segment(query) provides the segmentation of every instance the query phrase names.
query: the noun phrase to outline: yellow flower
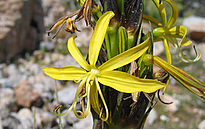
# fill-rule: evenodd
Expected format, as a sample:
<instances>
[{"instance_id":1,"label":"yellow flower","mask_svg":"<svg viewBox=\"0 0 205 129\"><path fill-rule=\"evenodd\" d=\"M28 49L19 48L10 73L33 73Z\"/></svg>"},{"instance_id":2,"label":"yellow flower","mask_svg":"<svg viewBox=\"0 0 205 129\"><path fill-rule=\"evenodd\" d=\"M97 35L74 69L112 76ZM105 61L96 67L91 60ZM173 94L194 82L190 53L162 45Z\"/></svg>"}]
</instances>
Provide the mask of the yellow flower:
<instances>
[{"instance_id":1,"label":"yellow flower","mask_svg":"<svg viewBox=\"0 0 205 129\"><path fill-rule=\"evenodd\" d=\"M140 79L127 73L114 70L121 67L135 60L141 56L148 49L149 45L149 38L141 44L130 49L112 58L100 66L96 65L101 47L109 24L110 19L114 16L113 12L109 11L102 15L98 21L96 25L90 41L89 52L89 62L86 61L80 52L75 44L74 40L76 36L71 37L68 41L68 49L70 53L76 61L80 64L82 68L72 66L62 67L47 67L43 69L44 73L54 79L61 80L73 80L76 82L80 82L79 86L78 86L74 101L72 105L66 112L62 114L57 114L55 110L55 114L58 116L61 116L73 109L76 117L81 118L85 118L89 114L91 106L94 110L100 117L102 120L107 121L108 117L108 109L100 87L99 82L105 86L111 87L121 92L130 93L143 91L149 93L153 92L165 86L163 83L154 80L148 79ZM81 97L81 100L87 96L87 102L86 111L82 103L83 111L76 111L77 97ZM103 103L101 110L99 104L98 93ZM103 109L105 110L105 116L102 115Z\"/></svg>"},{"instance_id":2,"label":"yellow flower","mask_svg":"<svg viewBox=\"0 0 205 129\"><path fill-rule=\"evenodd\" d=\"M153 31L153 35L155 39L154 41L157 41L162 40L164 45L165 51L167 56L167 60L171 65L171 55L169 49L168 42L172 43L173 45L177 50L177 54L178 54L180 59L185 62L194 62L199 60L201 55L196 53L196 58L192 60L188 57L184 55L181 49L182 46L187 46L191 44L192 42L185 37L187 32L187 28L183 26L176 26L172 28L176 21L178 16L178 12L176 7L174 4L173 0L163 0L165 1L170 4L170 5L172 9L172 15L171 15L169 20L167 24L167 19L166 12L165 8L163 4L164 3L159 0L153 0L153 1L157 8L159 12L161 19L162 23L158 20L149 16L145 15L143 15L143 21L147 22L148 24L149 22L155 27L156 27ZM179 44L177 38L181 38L181 40Z\"/></svg>"},{"instance_id":3,"label":"yellow flower","mask_svg":"<svg viewBox=\"0 0 205 129\"><path fill-rule=\"evenodd\" d=\"M176 67L168 63L159 57L150 55L151 54L146 54L144 57L143 61L148 62L144 64L146 64L149 65L153 63L158 67L165 71L166 72L170 75L176 80L193 93L202 98L205 99L205 84L201 82L201 81L187 73Z\"/></svg>"},{"instance_id":4,"label":"yellow flower","mask_svg":"<svg viewBox=\"0 0 205 129\"><path fill-rule=\"evenodd\" d=\"M166 11L162 1L160 0L153 0L154 3L157 8L161 18L162 23L158 20L149 16L143 14L143 21L150 23L155 27L156 27L153 31L154 41L163 41L163 43L167 59L167 61L170 65L172 63L171 56L171 55L168 42L172 43L172 45L176 48L178 56L183 62L187 62L187 63L191 62L195 62L199 60L201 58L201 54L200 53L198 54L195 48L194 46L194 48L196 55L195 59L191 60L188 56L184 55L181 49L182 46L187 46L191 44L192 42L185 37L187 32L187 28L183 26L176 26L172 28L176 21L178 16L178 12L176 7L174 4L173 0L163 0L166 1L171 6L172 10L172 14L169 19L168 24L167 21ZM178 38L182 38L181 39L180 43L178 43ZM169 83L169 79L167 79L166 84L166 85ZM166 86L165 87L163 92L165 92L166 88Z\"/></svg>"}]
</instances>

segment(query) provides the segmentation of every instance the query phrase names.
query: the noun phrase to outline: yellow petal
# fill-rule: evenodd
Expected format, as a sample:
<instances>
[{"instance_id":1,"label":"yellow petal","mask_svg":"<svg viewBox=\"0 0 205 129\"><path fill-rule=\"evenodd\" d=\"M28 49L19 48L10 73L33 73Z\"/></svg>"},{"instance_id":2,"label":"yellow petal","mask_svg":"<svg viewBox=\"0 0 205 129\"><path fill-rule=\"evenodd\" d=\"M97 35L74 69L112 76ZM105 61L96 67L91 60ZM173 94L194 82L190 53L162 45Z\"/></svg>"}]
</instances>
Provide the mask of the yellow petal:
<instances>
[{"instance_id":1,"label":"yellow petal","mask_svg":"<svg viewBox=\"0 0 205 129\"><path fill-rule=\"evenodd\" d=\"M149 37L147 40L146 40L142 43L141 44L134 47L114 57L107 61L98 68L101 71L111 71L118 68L130 63L138 58L144 53L145 53L149 46L150 42L149 43L150 39Z\"/></svg>"},{"instance_id":2,"label":"yellow petal","mask_svg":"<svg viewBox=\"0 0 205 129\"><path fill-rule=\"evenodd\" d=\"M50 77L54 79L61 80L81 80L82 78L87 72L83 69L76 67L72 66L68 66L66 67L49 67L43 68L44 73Z\"/></svg>"},{"instance_id":3,"label":"yellow petal","mask_svg":"<svg viewBox=\"0 0 205 129\"><path fill-rule=\"evenodd\" d=\"M141 91L149 93L155 92L155 91L164 87L166 85L162 83L154 80L148 79L141 79L124 72L116 71L106 71L108 72L104 72L100 73L98 77L98 81L104 85L111 87L121 92L130 93L139 92Z\"/></svg>"},{"instance_id":4,"label":"yellow petal","mask_svg":"<svg viewBox=\"0 0 205 129\"><path fill-rule=\"evenodd\" d=\"M160 5L159 2L159 0L153 0L153 1L158 9L162 22L163 27L165 27L167 24L167 20L165 7L164 6L162 1Z\"/></svg>"},{"instance_id":5,"label":"yellow petal","mask_svg":"<svg viewBox=\"0 0 205 129\"><path fill-rule=\"evenodd\" d=\"M101 111L99 105L98 93L96 85L96 82L94 82L93 85L92 84L90 91L91 89L90 94L91 92L90 101L91 105L95 112L96 112L99 116Z\"/></svg>"},{"instance_id":6,"label":"yellow petal","mask_svg":"<svg viewBox=\"0 0 205 129\"><path fill-rule=\"evenodd\" d=\"M89 58L90 64L91 66L95 66L96 62L98 58L99 52L101 48L102 44L104 40L105 35L109 24L110 19L114 16L114 13L112 11L108 11L110 12L107 12L101 16L99 20L97 22L93 33L90 41L89 52Z\"/></svg>"},{"instance_id":7,"label":"yellow petal","mask_svg":"<svg viewBox=\"0 0 205 129\"><path fill-rule=\"evenodd\" d=\"M192 92L197 95L205 99L205 84L200 81L196 78L187 73L176 67L168 63L162 59L158 57L155 57L154 55L153 60L155 65L162 69L169 74L179 82L185 87Z\"/></svg>"},{"instance_id":8,"label":"yellow petal","mask_svg":"<svg viewBox=\"0 0 205 129\"><path fill-rule=\"evenodd\" d=\"M177 19L178 15L178 11L175 5L174 4L173 0L163 0L169 3L172 8L172 15L171 15L167 25L165 29L169 30L175 23Z\"/></svg>"},{"instance_id":9,"label":"yellow petal","mask_svg":"<svg viewBox=\"0 0 205 129\"><path fill-rule=\"evenodd\" d=\"M74 41L74 39L78 36L74 35L73 37L69 38L67 45L68 49L70 53L73 57L82 67L88 71L90 71L91 67L90 69L90 66L82 55L78 48L77 47Z\"/></svg>"},{"instance_id":10,"label":"yellow petal","mask_svg":"<svg viewBox=\"0 0 205 129\"><path fill-rule=\"evenodd\" d=\"M152 25L156 27L162 27L162 25L159 20L156 19L147 15L143 14L143 21L149 23L151 22Z\"/></svg>"},{"instance_id":11,"label":"yellow petal","mask_svg":"<svg viewBox=\"0 0 205 129\"><path fill-rule=\"evenodd\" d=\"M167 34L175 35L179 35L182 39L180 45L181 46L187 46L191 44L193 42L187 39L186 39L185 35L186 37L187 32L187 28L184 26L177 26L175 27L174 27L169 30L168 30Z\"/></svg>"}]
</instances>

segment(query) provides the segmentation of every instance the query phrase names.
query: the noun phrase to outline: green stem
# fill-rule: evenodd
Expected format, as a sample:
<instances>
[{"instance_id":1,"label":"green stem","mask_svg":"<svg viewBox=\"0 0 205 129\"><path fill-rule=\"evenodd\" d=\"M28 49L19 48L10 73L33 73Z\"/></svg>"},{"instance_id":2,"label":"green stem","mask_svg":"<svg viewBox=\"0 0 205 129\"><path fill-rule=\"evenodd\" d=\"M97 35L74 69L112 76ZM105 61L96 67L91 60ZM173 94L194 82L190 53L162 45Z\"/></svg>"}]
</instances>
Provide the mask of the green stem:
<instances>
[{"instance_id":1,"label":"green stem","mask_svg":"<svg viewBox=\"0 0 205 129\"><path fill-rule=\"evenodd\" d=\"M57 104L59 105L59 102L57 92L57 84L55 79L55 92ZM61 123L61 118L62 117L58 116L60 127L60 129L63 129L62 122ZM58 109L57 113L60 114L60 109Z\"/></svg>"}]
</instances>

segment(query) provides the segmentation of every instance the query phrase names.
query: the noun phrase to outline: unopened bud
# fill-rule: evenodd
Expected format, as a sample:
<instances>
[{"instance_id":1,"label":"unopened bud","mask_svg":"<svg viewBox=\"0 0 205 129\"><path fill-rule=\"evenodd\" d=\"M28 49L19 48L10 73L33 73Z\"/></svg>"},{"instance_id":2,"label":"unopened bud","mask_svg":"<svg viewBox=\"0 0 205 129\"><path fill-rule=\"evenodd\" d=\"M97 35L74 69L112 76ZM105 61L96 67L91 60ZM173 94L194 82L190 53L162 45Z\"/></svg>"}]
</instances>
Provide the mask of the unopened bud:
<instances>
[{"instance_id":1,"label":"unopened bud","mask_svg":"<svg viewBox=\"0 0 205 129\"><path fill-rule=\"evenodd\" d=\"M149 66L153 64L153 56L149 54L146 54L143 59L144 64L147 66Z\"/></svg>"}]
</instances>

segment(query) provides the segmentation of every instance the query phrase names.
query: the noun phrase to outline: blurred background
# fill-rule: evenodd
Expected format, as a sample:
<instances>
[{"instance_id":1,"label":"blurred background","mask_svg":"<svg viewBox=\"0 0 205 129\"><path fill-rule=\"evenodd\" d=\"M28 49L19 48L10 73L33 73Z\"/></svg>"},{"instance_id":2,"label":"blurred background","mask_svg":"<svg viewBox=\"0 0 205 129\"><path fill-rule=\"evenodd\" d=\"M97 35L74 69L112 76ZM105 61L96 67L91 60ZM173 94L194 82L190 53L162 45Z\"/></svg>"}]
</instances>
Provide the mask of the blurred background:
<instances>
[{"instance_id":1,"label":"blurred background","mask_svg":"<svg viewBox=\"0 0 205 129\"><path fill-rule=\"evenodd\" d=\"M59 18L67 15L80 7L75 0L0 0L0 129L30 129L34 127L37 129L59 129L57 117L53 114L53 110L58 104L56 100L55 88L57 91L59 102L65 109L69 107L73 100L77 86L74 82L56 81L44 75L42 68L49 66L65 66L70 65L75 66L79 66L77 62L69 55L66 44L67 40L71 35L63 30L52 40L52 33L49 37L46 32L56 21ZM193 129L197 128L201 129L205 129L205 101L191 93L172 78L165 94L161 96L164 102L172 102L174 104L166 105L159 102L148 117L145 129ZM179 12L179 17L175 25L185 25L188 29L188 33L187 37L192 40L196 47L200 49L203 57L197 62L190 64L184 63L179 60L175 48L171 49L173 62L175 66L179 67L198 78L205 83L205 6L205 0L174 0ZM77 119L72 111L66 115L62 117L62 124L65 129L92 129L92 119L91 115L85 119L81 120ZM90 38L92 33L92 28L85 25L84 20L77 23L77 27L82 32L76 32L77 37L75 42L85 56L86 55ZM158 12L151 0L145 0L144 12L148 15L160 19ZM155 55L165 56L162 43L155 43ZM183 48L184 53L194 58L195 54L191 46ZM144 31L151 30L148 24L143 23ZM168 4L165 4L169 11L168 15L171 15L171 9Z\"/></svg>"}]
</instances>

